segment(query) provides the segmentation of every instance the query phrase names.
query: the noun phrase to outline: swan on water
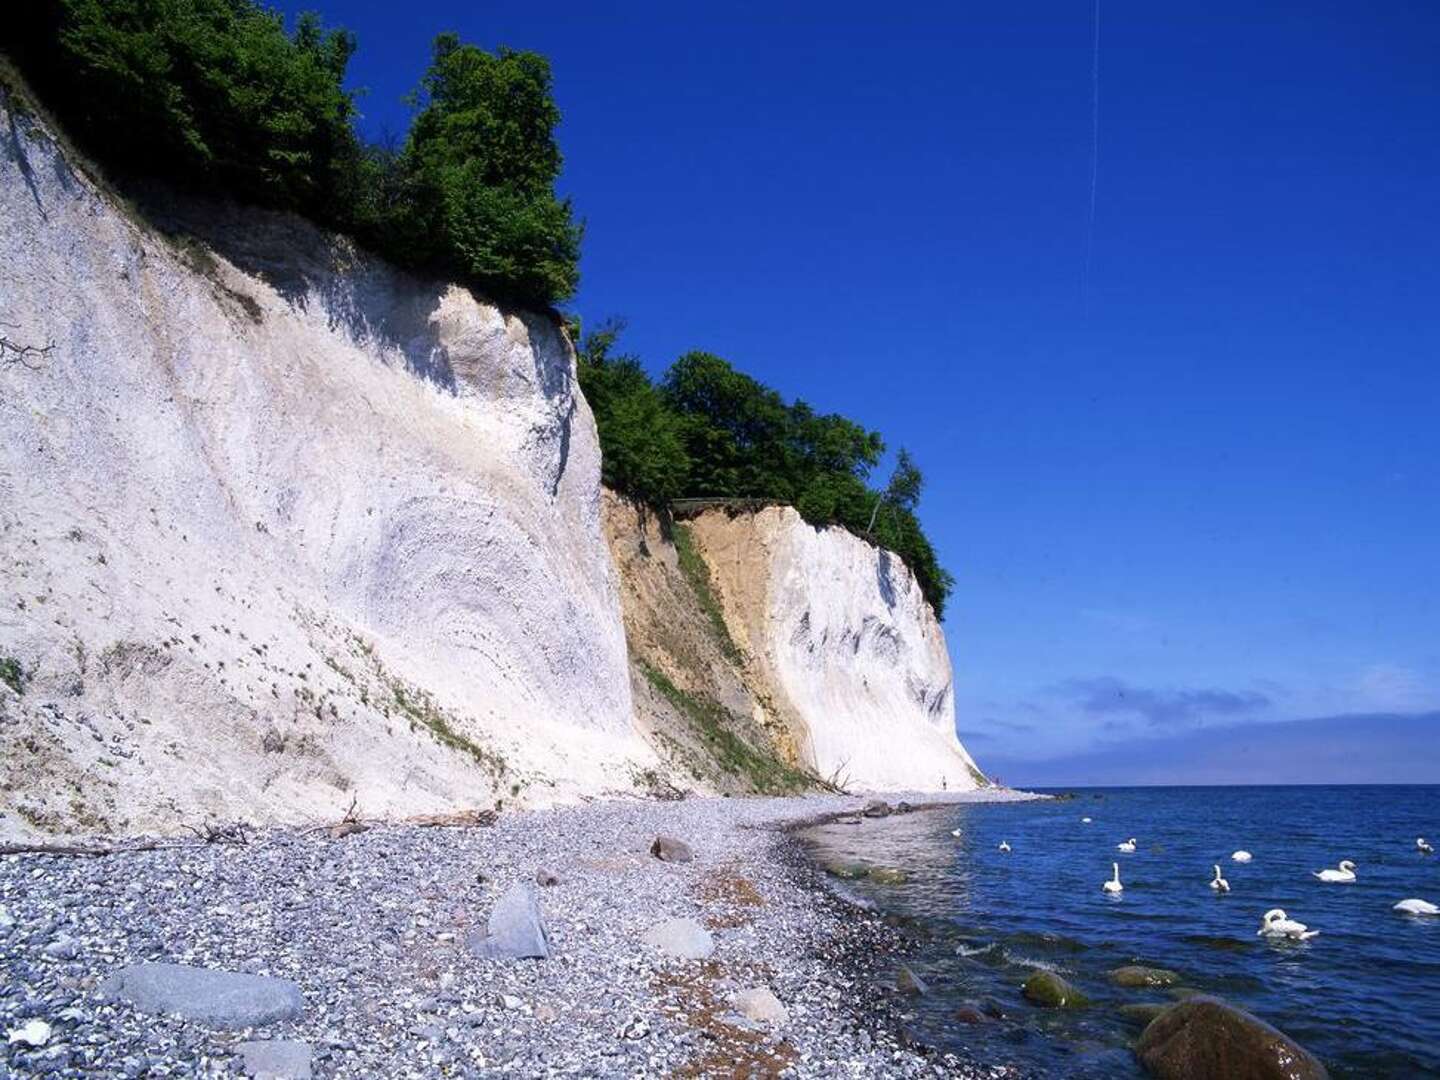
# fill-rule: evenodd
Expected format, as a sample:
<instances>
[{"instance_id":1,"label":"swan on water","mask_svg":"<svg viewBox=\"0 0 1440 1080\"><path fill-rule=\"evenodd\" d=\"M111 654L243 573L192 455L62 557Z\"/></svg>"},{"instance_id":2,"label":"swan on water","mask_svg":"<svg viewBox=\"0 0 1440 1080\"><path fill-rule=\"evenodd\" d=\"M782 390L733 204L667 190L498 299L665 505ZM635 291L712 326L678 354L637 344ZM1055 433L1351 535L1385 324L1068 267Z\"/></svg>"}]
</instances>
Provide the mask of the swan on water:
<instances>
[{"instance_id":1,"label":"swan on water","mask_svg":"<svg viewBox=\"0 0 1440 1080\"><path fill-rule=\"evenodd\" d=\"M1123 885L1121 884L1118 863L1112 863L1113 875L1112 879L1106 880L1102 885L1103 890L1108 893L1115 894L1123 891Z\"/></svg>"},{"instance_id":2,"label":"swan on water","mask_svg":"<svg viewBox=\"0 0 1440 1080\"><path fill-rule=\"evenodd\" d=\"M1305 924L1289 919L1284 909L1272 909L1263 916L1261 928L1257 932L1257 936L1303 941L1318 935L1319 931L1309 930Z\"/></svg>"},{"instance_id":3,"label":"swan on water","mask_svg":"<svg viewBox=\"0 0 1440 1080\"><path fill-rule=\"evenodd\" d=\"M1007 853L1011 851L1011 847L1007 841L1002 840L997 849L1001 852Z\"/></svg>"},{"instance_id":4,"label":"swan on water","mask_svg":"<svg viewBox=\"0 0 1440 1080\"><path fill-rule=\"evenodd\" d=\"M1419 852L1423 854L1432 854L1434 850L1433 847L1425 838L1421 837L1416 839L1416 847Z\"/></svg>"},{"instance_id":5,"label":"swan on water","mask_svg":"<svg viewBox=\"0 0 1440 1080\"><path fill-rule=\"evenodd\" d=\"M1135 838L1131 838L1117 845L1117 850L1126 853L1135 853L1137 842Z\"/></svg>"},{"instance_id":6,"label":"swan on water","mask_svg":"<svg viewBox=\"0 0 1440 1080\"><path fill-rule=\"evenodd\" d=\"M1093 818L1086 816L1081 819L1082 823L1091 823Z\"/></svg>"},{"instance_id":7,"label":"swan on water","mask_svg":"<svg viewBox=\"0 0 1440 1080\"><path fill-rule=\"evenodd\" d=\"M1431 916L1440 915L1440 906L1424 900L1412 898L1403 900L1394 905L1392 910L1413 915L1426 915Z\"/></svg>"},{"instance_id":8,"label":"swan on water","mask_svg":"<svg viewBox=\"0 0 1440 1080\"><path fill-rule=\"evenodd\" d=\"M1212 889L1218 892L1224 892L1228 893L1230 890L1230 885L1221 875L1220 867L1217 863L1214 867L1214 878L1209 884Z\"/></svg>"},{"instance_id":9,"label":"swan on water","mask_svg":"<svg viewBox=\"0 0 1440 1080\"><path fill-rule=\"evenodd\" d=\"M1313 876L1322 882L1335 883L1352 883L1356 882L1355 863L1349 860L1342 860L1338 865L1338 869L1328 869L1318 872L1313 872Z\"/></svg>"},{"instance_id":10,"label":"swan on water","mask_svg":"<svg viewBox=\"0 0 1440 1080\"><path fill-rule=\"evenodd\" d=\"M1251 853L1245 850L1238 850L1233 853L1231 857L1233 861L1241 863L1247 863L1251 861L1253 857Z\"/></svg>"},{"instance_id":11,"label":"swan on water","mask_svg":"<svg viewBox=\"0 0 1440 1080\"><path fill-rule=\"evenodd\" d=\"M958 838L963 836L963 830L957 828L951 831L950 836Z\"/></svg>"}]
</instances>

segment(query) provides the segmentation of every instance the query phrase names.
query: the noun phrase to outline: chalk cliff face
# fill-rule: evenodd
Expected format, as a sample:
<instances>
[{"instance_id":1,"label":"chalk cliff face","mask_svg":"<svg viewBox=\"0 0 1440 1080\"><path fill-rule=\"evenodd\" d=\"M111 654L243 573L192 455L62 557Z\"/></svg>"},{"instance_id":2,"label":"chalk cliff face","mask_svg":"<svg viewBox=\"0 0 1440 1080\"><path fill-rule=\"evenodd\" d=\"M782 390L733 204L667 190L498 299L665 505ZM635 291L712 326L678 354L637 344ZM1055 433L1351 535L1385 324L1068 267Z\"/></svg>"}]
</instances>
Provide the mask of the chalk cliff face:
<instances>
[{"instance_id":1,"label":"chalk cliff face","mask_svg":"<svg viewBox=\"0 0 1440 1080\"><path fill-rule=\"evenodd\" d=\"M900 559L838 528L815 529L793 509L773 507L749 515L710 510L687 524L707 563L732 637L747 656L773 710L791 727L802 765L824 779L843 781L846 787L879 790L970 790L984 779L956 736L952 670L942 631L912 574Z\"/></svg>"},{"instance_id":2,"label":"chalk cliff face","mask_svg":"<svg viewBox=\"0 0 1440 1080\"><path fill-rule=\"evenodd\" d=\"M166 240L77 170L37 122L0 108L0 215L7 243L0 265L0 332L12 346L0 367L0 665L0 735L0 831L172 828L206 818L332 819L355 799L360 813L402 815L626 788L655 755L635 733L625 642L599 515L599 446L567 341L549 318L501 312L460 289L402 275L292 217L240 210L210 212L204 242Z\"/></svg>"},{"instance_id":3,"label":"chalk cliff face","mask_svg":"<svg viewBox=\"0 0 1440 1080\"><path fill-rule=\"evenodd\" d=\"M334 822L351 804L361 816L395 817L620 793L806 791L834 780L854 789L971 788L980 777L955 737L950 668L941 631L902 562L840 530L813 530L787 509L733 517L712 511L676 527L606 492L599 487L599 445L568 341L551 318L501 311L460 288L408 276L289 215L166 200L164 232L86 174L39 121L13 111L0 91L0 339L0 836L173 830L210 821Z\"/></svg>"}]
</instances>

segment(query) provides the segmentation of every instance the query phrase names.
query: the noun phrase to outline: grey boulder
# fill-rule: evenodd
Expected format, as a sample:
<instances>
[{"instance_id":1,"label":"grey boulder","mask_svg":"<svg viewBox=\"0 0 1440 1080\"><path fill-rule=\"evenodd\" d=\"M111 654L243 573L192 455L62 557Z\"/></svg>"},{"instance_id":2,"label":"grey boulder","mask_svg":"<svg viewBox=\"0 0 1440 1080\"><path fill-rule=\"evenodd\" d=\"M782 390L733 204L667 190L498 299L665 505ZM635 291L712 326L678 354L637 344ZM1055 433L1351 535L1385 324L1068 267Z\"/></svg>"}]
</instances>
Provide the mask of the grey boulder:
<instances>
[{"instance_id":1,"label":"grey boulder","mask_svg":"<svg viewBox=\"0 0 1440 1080\"><path fill-rule=\"evenodd\" d=\"M714 941L709 932L693 919L685 918L671 920L652 927L643 937L644 943L674 958L691 960L708 958L714 952Z\"/></svg>"},{"instance_id":2,"label":"grey boulder","mask_svg":"<svg viewBox=\"0 0 1440 1080\"><path fill-rule=\"evenodd\" d=\"M661 835L656 837L651 846L651 853L654 857L667 862L689 862L693 860L693 854L689 846L683 841L673 837Z\"/></svg>"},{"instance_id":3,"label":"grey boulder","mask_svg":"<svg viewBox=\"0 0 1440 1080\"><path fill-rule=\"evenodd\" d=\"M235 1048L241 1057L245 1074L255 1080L312 1080L312 1050L309 1044L303 1041L281 1040L243 1042Z\"/></svg>"},{"instance_id":4,"label":"grey boulder","mask_svg":"<svg viewBox=\"0 0 1440 1080\"><path fill-rule=\"evenodd\" d=\"M169 963L142 963L121 969L102 984L101 993L106 999L126 1002L141 1012L172 1015L219 1028L240 1028L258 1026L296 1017L304 1009L300 986L286 979Z\"/></svg>"},{"instance_id":5,"label":"grey boulder","mask_svg":"<svg viewBox=\"0 0 1440 1080\"><path fill-rule=\"evenodd\" d=\"M544 959L549 957L548 938L534 891L527 883L517 882L496 903L491 911L486 928L473 930L467 939L468 946L475 955L488 959Z\"/></svg>"}]
</instances>

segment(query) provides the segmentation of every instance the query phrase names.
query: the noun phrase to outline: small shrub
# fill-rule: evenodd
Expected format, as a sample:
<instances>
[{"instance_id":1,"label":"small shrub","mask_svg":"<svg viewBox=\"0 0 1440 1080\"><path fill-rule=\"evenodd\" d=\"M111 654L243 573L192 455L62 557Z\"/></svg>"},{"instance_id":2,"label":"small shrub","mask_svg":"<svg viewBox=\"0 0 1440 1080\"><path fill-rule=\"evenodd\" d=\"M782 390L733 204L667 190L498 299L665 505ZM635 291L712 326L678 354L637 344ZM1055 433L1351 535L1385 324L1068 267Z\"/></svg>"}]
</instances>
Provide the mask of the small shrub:
<instances>
[{"instance_id":1,"label":"small shrub","mask_svg":"<svg viewBox=\"0 0 1440 1080\"><path fill-rule=\"evenodd\" d=\"M20 662L13 656L0 657L0 682L2 682L18 695L23 694L28 678Z\"/></svg>"}]
</instances>

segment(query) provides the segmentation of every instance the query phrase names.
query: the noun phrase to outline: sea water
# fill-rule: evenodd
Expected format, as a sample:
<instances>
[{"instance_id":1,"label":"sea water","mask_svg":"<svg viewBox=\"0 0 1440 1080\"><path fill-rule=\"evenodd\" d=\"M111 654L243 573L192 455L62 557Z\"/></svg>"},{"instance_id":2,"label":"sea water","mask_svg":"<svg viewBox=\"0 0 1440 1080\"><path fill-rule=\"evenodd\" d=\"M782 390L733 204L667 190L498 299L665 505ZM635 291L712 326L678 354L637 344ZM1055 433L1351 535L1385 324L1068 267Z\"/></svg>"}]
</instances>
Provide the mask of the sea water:
<instances>
[{"instance_id":1,"label":"sea water","mask_svg":"<svg viewBox=\"0 0 1440 1080\"><path fill-rule=\"evenodd\" d=\"M907 1021L921 1041L974 1061L1011 1065L1024 1076L1119 1077L1144 1075L1128 1049L1141 1028L1118 1010L1125 1003L1176 1001L1172 989L1123 989L1108 982L1106 972L1127 963L1163 967L1181 974L1180 988L1216 994L1281 1029L1320 1058L1337 1078L1440 1077L1440 917L1408 917L1391 908L1411 896L1440 904L1440 856L1419 853L1415 838L1425 836L1440 849L1440 786L1078 789L1066 798L1022 803L964 805L818 828L805 835L817 859L903 869L904 885L837 880L836 887L902 922L918 943L907 963L929 985L929 994L906 1000ZM1029 1005L1019 991L1024 979L1041 967L1056 971L1093 999L1085 1010L1047 1009ZM1304 944L1257 937L1263 913L1276 907L1321 933ZM1345 858L1357 863L1356 884L1322 884L1311 875ZM1003 1016L968 1025L954 1019L962 1004ZM1116 897L1101 891L1117 861L1125 890ZM1232 889L1219 895L1208 886L1217 862ZM1116 845L1134 836L1136 853L1120 853ZM1242 848L1254 856L1248 864L1230 860Z\"/></svg>"}]
</instances>

